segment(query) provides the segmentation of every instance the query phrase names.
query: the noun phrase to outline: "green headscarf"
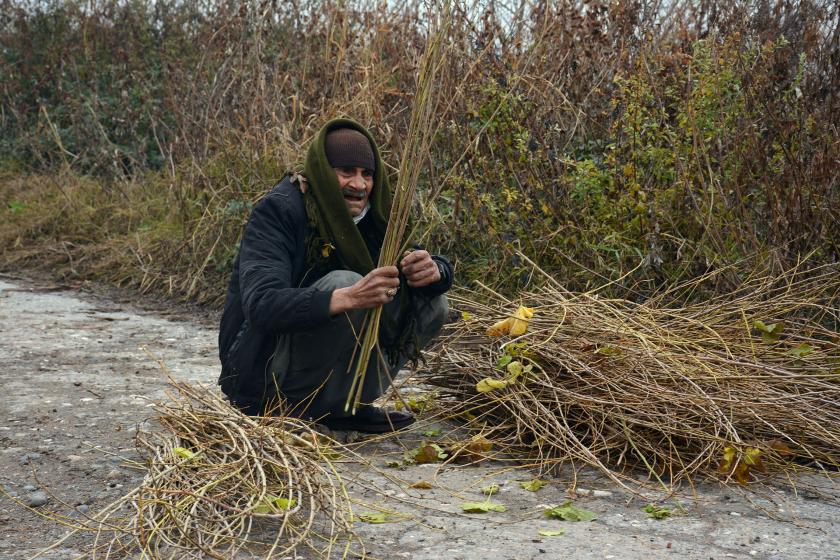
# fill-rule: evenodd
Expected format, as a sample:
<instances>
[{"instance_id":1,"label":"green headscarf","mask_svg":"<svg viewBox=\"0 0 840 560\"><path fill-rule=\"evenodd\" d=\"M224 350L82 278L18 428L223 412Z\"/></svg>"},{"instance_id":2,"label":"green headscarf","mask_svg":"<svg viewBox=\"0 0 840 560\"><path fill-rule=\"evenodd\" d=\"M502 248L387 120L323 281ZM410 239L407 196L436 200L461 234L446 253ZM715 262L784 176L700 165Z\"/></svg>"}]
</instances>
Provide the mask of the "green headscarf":
<instances>
[{"instance_id":1,"label":"green headscarf","mask_svg":"<svg viewBox=\"0 0 840 560\"><path fill-rule=\"evenodd\" d=\"M379 237L385 237L392 200L386 172L377 145L368 131L355 121L348 119L334 119L325 124L310 145L307 154L304 167L304 174L308 181L309 189L306 198L310 198L315 204L307 203L307 213L316 212L318 216L310 216L316 224L321 238L333 243L343 268L355 271L364 276L377 266L374 262L358 229L348 211L346 203L340 190L336 174L326 155L325 148L325 140L328 133L334 129L347 128L357 130L366 136L374 152L375 166L372 191L369 200L371 207L365 219L370 219Z\"/></svg>"}]
</instances>

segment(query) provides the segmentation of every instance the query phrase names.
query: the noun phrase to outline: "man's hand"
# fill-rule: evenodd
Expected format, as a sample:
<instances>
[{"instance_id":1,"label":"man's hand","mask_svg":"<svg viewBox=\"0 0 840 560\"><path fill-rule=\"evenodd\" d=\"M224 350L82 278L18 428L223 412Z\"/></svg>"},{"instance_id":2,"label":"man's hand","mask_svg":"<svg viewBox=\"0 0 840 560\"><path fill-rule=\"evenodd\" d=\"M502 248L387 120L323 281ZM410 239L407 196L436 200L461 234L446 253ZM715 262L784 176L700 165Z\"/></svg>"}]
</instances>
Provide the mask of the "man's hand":
<instances>
[{"instance_id":1,"label":"man's hand","mask_svg":"<svg viewBox=\"0 0 840 560\"><path fill-rule=\"evenodd\" d=\"M406 278L408 285L413 288L417 288L429 285L437 282L441 280L441 276L437 264L426 250L406 251L400 265L403 274Z\"/></svg>"},{"instance_id":2,"label":"man's hand","mask_svg":"<svg viewBox=\"0 0 840 560\"><path fill-rule=\"evenodd\" d=\"M334 290L331 298L329 312L333 315L351 310L373 308L390 302L396 294L400 285L398 269L393 265L374 269L352 286Z\"/></svg>"}]
</instances>

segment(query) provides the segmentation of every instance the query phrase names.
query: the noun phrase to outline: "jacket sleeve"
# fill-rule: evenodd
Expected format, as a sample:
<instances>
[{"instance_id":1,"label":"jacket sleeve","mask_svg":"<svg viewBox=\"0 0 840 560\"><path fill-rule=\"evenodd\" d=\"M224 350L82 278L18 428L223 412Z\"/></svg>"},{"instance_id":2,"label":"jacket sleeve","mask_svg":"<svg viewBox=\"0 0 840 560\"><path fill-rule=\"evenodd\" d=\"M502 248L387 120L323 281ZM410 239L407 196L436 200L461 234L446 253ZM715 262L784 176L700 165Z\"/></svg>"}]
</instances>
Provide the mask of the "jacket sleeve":
<instances>
[{"instance_id":1,"label":"jacket sleeve","mask_svg":"<svg viewBox=\"0 0 840 560\"><path fill-rule=\"evenodd\" d=\"M240 246L240 261L239 280L241 288L243 315L255 329L279 333L312 329L329 320L329 306L332 292L318 290L312 287L300 288L293 286L295 262L302 259L304 217L298 216L287 193L275 191L263 199L254 209L246 227Z\"/></svg>"}]
</instances>

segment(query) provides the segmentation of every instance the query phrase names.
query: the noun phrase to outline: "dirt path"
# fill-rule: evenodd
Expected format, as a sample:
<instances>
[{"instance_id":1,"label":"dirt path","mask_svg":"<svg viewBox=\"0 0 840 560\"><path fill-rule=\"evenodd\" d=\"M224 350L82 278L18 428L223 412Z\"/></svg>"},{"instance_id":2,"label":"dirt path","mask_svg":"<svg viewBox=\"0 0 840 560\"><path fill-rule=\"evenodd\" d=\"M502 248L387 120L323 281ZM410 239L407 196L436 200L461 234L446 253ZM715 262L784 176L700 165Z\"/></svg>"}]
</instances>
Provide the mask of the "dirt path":
<instances>
[{"instance_id":1,"label":"dirt path","mask_svg":"<svg viewBox=\"0 0 840 560\"><path fill-rule=\"evenodd\" d=\"M127 303L23 281L0 278L0 376L4 395L0 409L0 481L7 495L0 496L0 559L27 559L63 535L66 529L35 514L57 510L74 515L90 514L130 490L141 476L123 465L124 458L136 458L131 439L138 423L149 416L149 402L162 396L167 385L158 360L179 380L213 383L217 375L216 332L208 322L175 321ZM840 506L817 495L777 490L772 497L751 495L751 500L783 519L777 521L758 511L742 494L710 486L668 502L683 505L682 513L658 522L639 510L644 503L619 491L614 485L594 474L579 475L578 487L599 489L598 496L581 496L575 503L599 514L591 523L567 523L546 519L540 514L545 504L557 504L568 498L568 480L556 480L535 494L522 489L517 481L529 478L528 473L500 462L474 467L423 465L400 471L376 470L364 465L348 466L348 473L359 479L349 487L362 512L375 505L407 514L403 521L381 525L356 525L375 558L450 559L648 559L665 558L716 559L731 558L840 559ZM434 426L427 422L398 439L372 445L366 451L371 463L380 467L414 445ZM484 500L478 489L493 482L502 486L496 501L507 504L507 512L472 516L460 513L461 502ZM91 540L83 536L44 556L48 558L74 558L84 553ZM409 484L422 479L435 482L431 490L410 490ZM564 529L565 536L542 537L539 529ZM30 511L13 502L9 496L38 507ZM378 486L378 493L364 486Z\"/></svg>"}]
</instances>

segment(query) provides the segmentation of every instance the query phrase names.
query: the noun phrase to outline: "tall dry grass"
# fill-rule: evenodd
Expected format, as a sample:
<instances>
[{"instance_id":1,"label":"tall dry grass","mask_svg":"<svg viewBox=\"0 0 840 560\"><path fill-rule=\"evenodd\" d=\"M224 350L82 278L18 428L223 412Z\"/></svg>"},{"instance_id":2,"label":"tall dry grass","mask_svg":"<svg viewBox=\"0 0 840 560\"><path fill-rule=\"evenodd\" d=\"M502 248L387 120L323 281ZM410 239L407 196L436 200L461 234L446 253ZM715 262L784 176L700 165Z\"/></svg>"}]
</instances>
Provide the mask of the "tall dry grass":
<instances>
[{"instance_id":1,"label":"tall dry grass","mask_svg":"<svg viewBox=\"0 0 840 560\"><path fill-rule=\"evenodd\" d=\"M455 6L449 41L453 52L440 72L446 106L435 116L444 124L420 176L418 213L428 228L427 243L455 258L462 281L481 276L509 293L536 282L517 255L520 249L574 289L617 278L643 291L676 278L690 278L755 254L783 265L812 250L820 262L836 262L840 243L837 184L840 45L838 6L826 1L720 2L485 2L479 7ZM351 116L371 128L395 170L406 139L417 64L426 42L426 4L358 1L237 2L217 0L198 4L173 1L29 3L0 0L0 142L3 266L40 265L68 275L95 277L202 301L219 302L249 207L300 157L310 136L330 117Z\"/></svg>"}]
</instances>

